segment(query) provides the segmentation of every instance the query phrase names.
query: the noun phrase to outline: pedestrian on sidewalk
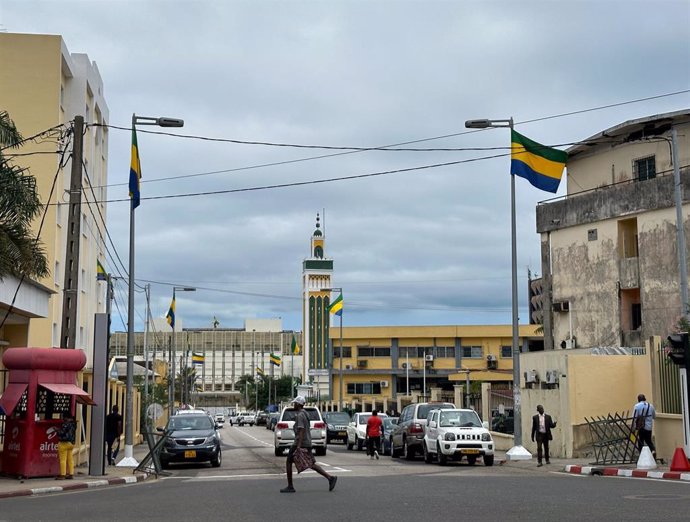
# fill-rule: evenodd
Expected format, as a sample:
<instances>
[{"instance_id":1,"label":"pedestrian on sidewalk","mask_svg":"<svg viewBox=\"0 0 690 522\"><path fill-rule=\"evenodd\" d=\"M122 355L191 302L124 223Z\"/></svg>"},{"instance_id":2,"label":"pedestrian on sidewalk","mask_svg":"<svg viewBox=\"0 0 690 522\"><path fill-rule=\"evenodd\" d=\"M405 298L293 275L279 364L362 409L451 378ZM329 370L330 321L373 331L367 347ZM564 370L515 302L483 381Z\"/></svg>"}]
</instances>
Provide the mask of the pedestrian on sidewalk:
<instances>
[{"instance_id":1,"label":"pedestrian on sidewalk","mask_svg":"<svg viewBox=\"0 0 690 522\"><path fill-rule=\"evenodd\" d=\"M645 443L649 448L656 461L656 450L652 438L653 421L656 415L655 408L646 399L645 394L639 394L637 398L638 400L633 409L633 429L637 431L637 443L639 451L641 452Z\"/></svg>"},{"instance_id":2,"label":"pedestrian on sidewalk","mask_svg":"<svg viewBox=\"0 0 690 522\"><path fill-rule=\"evenodd\" d=\"M548 466L550 463L549 442L553 439L551 429L556 427L556 422L553 421L551 416L544 413L544 409L542 405L537 405L537 414L533 416L531 435L532 442L535 442L536 436L538 465L540 468L543 464L542 460L544 459Z\"/></svg>"},{"instance_id":3,"label":"pedestrian on sidewalk","mask_svg":"<svg viewBox=\"0 0 690 522\"><path fill-rule=\"evenodd\" d=\"M327 473L321 466L316 463L314 458L311 453L312 447L311 435L310 434L311 426L310 421L304 409L306 401L303 396L297 396L292 402L294 408L296 412L294 427L295 437L293 444L288 453L286 464L286 470L288 485L280 490L281 493L294 493L292 470L293 461L298 469L298 473L309 467L327 479L329 483L329 491L333 490L336 484L337 476L333 476Z\"/></svg>"},{"instance_id":4,"label":"pedestrian on sidewalk","mask_svg":"<svg viewBox=\"0 0 690 522\"><path fill-rule=\"evenodd\" d=\"M63 421L61 426L58 431L58 451L60 474L55 480L73 479L74 470L73 457L73 450L76 439L76 424L74 416L69 412L63 413Z\"/></svg>"},{"instance_id":5,"label":"pedestrian on sidewalk","mask_svg":"<svg viewBox=\"0 0 690 522\"><path fill-rule=\"evenodd\" d=\"M367 439L367 454L370 456L371 460L379 460L379 453L381 450L381 438L383 435L383 423L381 419L378 415L378 411L373 409L372 414L368 419L366 431Z\"/></svg>"},{"instance_id":6,"label":"pedestrian on sidewalk","mask_svg":"<svg viewBox=\"0 0 690 522\"><path fill-rule=\"evenodd\" d=\"M105 427L105 434L107 461L109 465L113 465L115 463L115 459L119 450L119 442L122 432L122 417L119 413L118 405L112 405L111 413L106 416ZM113 445L116 440L118 441L118 447L113 454Z\"/></svg>"}]
</instances>

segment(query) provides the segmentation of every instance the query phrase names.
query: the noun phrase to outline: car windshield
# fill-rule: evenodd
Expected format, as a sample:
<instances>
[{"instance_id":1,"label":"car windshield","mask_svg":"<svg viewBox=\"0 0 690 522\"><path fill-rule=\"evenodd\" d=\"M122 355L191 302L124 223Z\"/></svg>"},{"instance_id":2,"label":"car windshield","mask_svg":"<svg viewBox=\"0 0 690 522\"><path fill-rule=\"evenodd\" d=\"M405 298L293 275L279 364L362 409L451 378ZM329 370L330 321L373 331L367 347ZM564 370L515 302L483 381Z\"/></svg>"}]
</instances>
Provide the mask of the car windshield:
<instances>
[{"instance_id":1,"label":"car windshield","mask_svg":"<svg viewBox=\"0 0 690 522\"><path fill-rule=\"evenodd\" d=\"M169 429L174 430L203 430L212 429L213 425L211 419L206 416L175 416L169 420Z\"/></svg>"},{"instance_id":2,"label":"car windshield","mask_svg":"<svg viewBox=\"0 0 690 522\"><path fill-rule=\"evenodd\" d=\"M397 418L385 418L384 417L383 422L384 429L388 429L396 425L397 423Z\"/></svg>"},{"instance_id":3,"label":"car windshield","mask_svg":"<svg viewBox=\"0 0 690 522\"><path fill-rule=\"evenodd\" d=\"M440 419L439 423L441 427L480 427L482 426L479 418L475 412L471 411L442 411L440 415Z\"/></svg>"},{"instance_id":4,"label":"car windshield","mask_svg":"<svg viewBox=\"0 0 690 522\"><path fill-rule=\"evenodd\" d=\"M310 421L321 421L320 416L318 410L314 408L306 408L304 409ZM282 420L286 422L295 420L296 413L297 413L295 409L291 408L284 411Z\"/></svg>"},{"instance_id":5,"label":"car windshield","mask_svg":"<svg viewBox=\"0 0 690 522\"><path fill-rule=\"evenodd\" d=\"M327 416L327 422L331 423L335 423L346 424L350 422L350 416L346 413L332 413Z\"/></svg>"},{"instance_id":6,"label":"car windshield","mask_svg":"<svg viewBox=\"0 0 690 522\"><path fill-rule=\"evenodd\" d=\"M434 404L428 404L420 405L418 409L417 416L418 419L426 419L430 411L434 409L451 409L455 407L451 404L445 403L436 403Z\"/></svg>"},{"instance_id":7,"label":"car windshield","mask_svg":"<svg viewBox=\"0 0 690 522\"><path fill-rule=\"evenodd\" d=\"M358 423L361 425L367 424L368 419L372 416L370 414L368 415L360 415L359 418Z\"/></svg>"}]
</instances>

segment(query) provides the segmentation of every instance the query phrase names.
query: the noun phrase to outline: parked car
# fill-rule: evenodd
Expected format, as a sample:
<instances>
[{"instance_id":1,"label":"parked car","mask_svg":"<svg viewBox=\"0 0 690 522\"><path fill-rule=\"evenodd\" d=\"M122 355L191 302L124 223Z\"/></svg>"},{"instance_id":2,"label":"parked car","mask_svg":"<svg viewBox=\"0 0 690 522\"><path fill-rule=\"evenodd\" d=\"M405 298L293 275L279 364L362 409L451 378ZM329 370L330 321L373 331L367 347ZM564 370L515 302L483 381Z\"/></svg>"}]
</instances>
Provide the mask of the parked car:
<instances>
[{"instance_id":1,"label":"parked car","mask_svg":"<svg viewBox=\"0 0 690 522\"><path fill-rule=\"evenodd\" d=\"M359 412L354 414L353 418L347 427L347 438L346 442L348 450L352 450L356 446L358 450L362 450L366 439L366 434L367 422L372 413L370 412ZM385 413L380 413L377 415L383 419L387 417Z\"/></svg>"},{"instance_id":2,"label":"parked car","mask_svg":"<svg viewBox=\"0 0 690 522\"><path fill-rule=\"evenodd\" d=\"M165 429L158 428L165 433L165 439L160 454L160 460L162 468L168 468L170 463L177 462L202 462L209 461L213 467L219 467L222 461L221 444L217 426L206 412L200 413L186 413L182 415L174 415L169 419Z\"/></svg>"},{"instance_id":3,"label":"parked car","mask_svg":"<svg viewBox=\"0 0 690 522\"><path fill-rule=\"evenodd\" d=\"M276 456L282 455L284 451L292 445L295 438L294 421L296 414L295 408L291 407L286 407L282 411L274 432L274 447ZM314 407L305 407L304 409L310 421L311 428L310 432L312 441L312 446L316 455L321 456L326 455L327 450L326 429L326 425L318 408Z\"/></svg>"},{"instance_id":4,"label":"parked car","mask_svg":"<svg viewBox=\"0 0 690 522\"><path fill-rule=\"evenodd\" d=\"M269 413L265 412L260 412L256 414L255 421L255 425L260 426L258 425L263 425L265 426L269 417Z\"/></svg>"},{"instance_id":5,"label":"parked car","mask_svg":"<svg viewBox=\"0 0 690 522\"><path fill-rule=\"evenodd\" d=\"M217 413L215 416L215 422L218 426L219 427L223 427L225 422L225 415L222 413Z\"/></svg>"},{"instance_id":6,"label":"parked car","mask_svg":"<svg viewBox=\"0 0 690 522\"><path fill-rule=\"evenodd\" d=\"M511 415L497 415L492 418L491 423L491 430L502 433L513 434L514 432L514 417Z\"/></svg>"},{"instance_id":7,"label":"parked car","mask_svg":"<svg viewBox=\"0 0 690 522\"><path fill-rule=\"evenodd\" d=\"M350 422L350 416L345 412L327 412L323 414L324 420L327 425L327 443L330 443L335 440L346 442L347 438L347 426Z\"/></svg>"},{"instance_id":8,"label":"parked car","mask_svg":"<svg viewBox=\"0 0 690 522\"><path fill-rule=\"evenodd\" d=\"M425 463L430 463L436 460L439 465L445 465L448 460L460 460L465 458L469 465L474 465L479 457L482 457L485 465L492 466L494 462L494 444L488 428L488 422L483 424L475 410L465 409L440 410L436 409L430 412L427 420L423 442L423 451Z\"/></svg>"},{"instance_id":9,"label":"parked car","mask_svg":"<svg viewBox=\"0 0 690 522\"><path fill-rule=\"evenodd\" d=\"M242 412L238 415L237 422L238 426L242 426L247 425L253 426L255 422L255 414L248 412Z\"/></svg>"},{"instance_id":10,"label":"parked car","mask_svg":"<svg viewBox=\"0 0 690 522\"><path fill-rule=\"evenodd\" d=\"M391 449L390 437L398 421L398 417L388 417L383 419L383 431L384 429L383 439L381 447L384 455L390 455Z\"/></svg>"},{"instance_id":11,"label":"parked car","mask_svg":"<svg viewBox=\"0 0 690 522\"><path fill-rule=\"evenodd\" d=\"M411 460L418 454L422 454L423 450L424 430L429 412L434 409L455 409L455 404L444 402L425 402L423 403L414 403L407 406L402 410L397 424L390 436L391 452L391 456L394 458L404 455L406 459Z\"/></svg>"},{"instance_id":12,"label":"parked car","mask_svg":"<svg viewBox=\"0 0 690 522\"><path fill-rule=\"evenodd\" d=\"M274 413L270 413L269 418L266 425L266 428L272 431L274 431L281 414L278 412L272 412Z\"/></svg>"}]
</instances>

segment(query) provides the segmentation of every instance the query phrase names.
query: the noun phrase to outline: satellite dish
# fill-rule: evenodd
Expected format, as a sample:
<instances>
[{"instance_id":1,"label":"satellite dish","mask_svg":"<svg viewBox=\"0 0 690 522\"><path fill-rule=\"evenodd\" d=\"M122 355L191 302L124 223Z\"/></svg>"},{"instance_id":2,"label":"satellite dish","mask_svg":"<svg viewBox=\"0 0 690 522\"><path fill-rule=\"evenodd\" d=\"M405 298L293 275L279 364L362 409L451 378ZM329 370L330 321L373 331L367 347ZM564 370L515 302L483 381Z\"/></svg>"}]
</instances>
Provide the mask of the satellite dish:
<instances>
[{"instance_id":1,"label":"satellite dish","mask_svg":"<svg viewBox=\"0 0 690 522\"><path fill-rule=\"evenodd\" d=\"M164 411L161 405L157 403L153 403L147 407L147 417L151 419L155 420L162 417Z\"/></svg>"}]
</instances>

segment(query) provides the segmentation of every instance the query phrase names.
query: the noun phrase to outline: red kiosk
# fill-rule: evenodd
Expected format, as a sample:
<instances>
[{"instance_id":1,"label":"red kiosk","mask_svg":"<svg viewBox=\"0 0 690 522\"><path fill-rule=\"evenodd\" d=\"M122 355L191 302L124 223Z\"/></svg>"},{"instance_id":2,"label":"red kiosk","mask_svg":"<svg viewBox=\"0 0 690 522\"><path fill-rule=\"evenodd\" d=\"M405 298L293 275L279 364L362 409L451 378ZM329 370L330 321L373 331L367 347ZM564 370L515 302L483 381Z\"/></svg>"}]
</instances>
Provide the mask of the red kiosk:
<instances>
[{"instance_id":1,"label":"red kiosk","mask_svg":"<svg viewBox=\"0 0 690 522\"><path fill-rule=\"evenodd\" d=\"M5 433L2 461L2 473L24 477L58 476L59 472L57 432L61 424L61 415L66 412L75 413L75 401L90 405L94 404L88 393L76 385L78 373L85 365L86 357L83 351L75 349L45 348L9 348L2 357L3 364L9 371L9 384L0 398L0 405L6 414Z\"/></svg>"}]
</instances>

